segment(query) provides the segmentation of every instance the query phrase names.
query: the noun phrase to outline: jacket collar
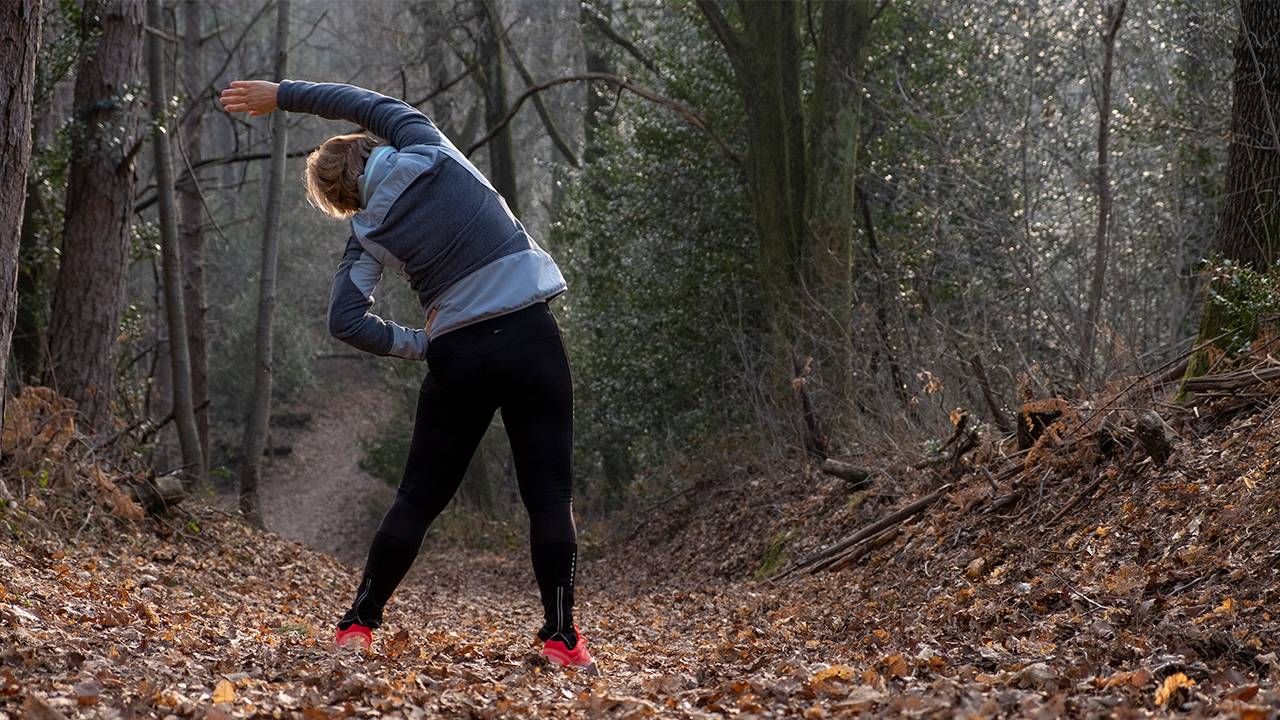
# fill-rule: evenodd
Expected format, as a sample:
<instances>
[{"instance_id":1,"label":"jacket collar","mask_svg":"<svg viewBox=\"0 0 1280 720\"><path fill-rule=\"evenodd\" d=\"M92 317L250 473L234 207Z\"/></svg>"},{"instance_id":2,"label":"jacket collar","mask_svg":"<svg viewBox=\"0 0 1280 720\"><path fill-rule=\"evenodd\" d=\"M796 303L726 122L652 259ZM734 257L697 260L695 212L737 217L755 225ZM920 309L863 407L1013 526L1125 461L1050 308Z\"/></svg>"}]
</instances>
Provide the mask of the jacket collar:
<instances>
[{"instance_id":1,"label":"jacket collar","mask_svg":"<svg viewBox=\"0 0 1280 720\"><path fill-rule=\"evenodd\" d=\"M389 165L386 161L388 157L394 153L394 148L387 145L382 145L374 148L366 162L365 172L359 177L358 182L360 194L360 208L366 208L370 197L380 181L385 178L389 170Z\"/></svg>"}]
</instances>

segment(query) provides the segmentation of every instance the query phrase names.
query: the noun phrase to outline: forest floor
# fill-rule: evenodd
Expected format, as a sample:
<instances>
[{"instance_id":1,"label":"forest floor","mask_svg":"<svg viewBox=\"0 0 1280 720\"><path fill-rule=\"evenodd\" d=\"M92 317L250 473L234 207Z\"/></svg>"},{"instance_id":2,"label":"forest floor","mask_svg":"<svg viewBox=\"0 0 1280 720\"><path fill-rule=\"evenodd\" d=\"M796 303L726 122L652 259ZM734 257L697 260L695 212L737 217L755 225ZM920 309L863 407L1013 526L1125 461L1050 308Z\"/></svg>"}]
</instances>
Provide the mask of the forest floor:
<instances>
[{"instance_id":1,"label":"forest floor","mask_svg":"<svg viewBox=\"0 0 1280 720\"><path fill-rule=\"evenodd\" d=\"M855 491L798 460L789 469L751 462L750 442L725 443L669 470L681 489L635 511L611 542L592 544L580 572L580 623L599 662L600 675L550 667L538 658L536 593L524 553L427 549L393 604L371 652L332 650L330 632L357 572L331 556L270 533L250 529L215 508L195 504L167 520L122 520L127 508L70 518L57 482L0 484L5 532L0 535L0 717L484 717L1015 717L1143 717L1177 712L1190 717L1276 717L1280 620L1272 611L1280 597L1280 534L1274 531L1280 486L1273 460L1280 445L1280 405L1272 394L1205 403L1183 419L1173 456L1161 467L1126 445L1082 457L1060 432L1061 450L1018 458L992 440L959 465L914 471L908 459L894 458L871 491ZM867 554L844 571L762 579L946 482L953 483L942 501L880 538ZM984 473L1012 463L1020 471L1014 479ZM110 483L94 480L100 502Z\"/></svg>"}]
</instances>

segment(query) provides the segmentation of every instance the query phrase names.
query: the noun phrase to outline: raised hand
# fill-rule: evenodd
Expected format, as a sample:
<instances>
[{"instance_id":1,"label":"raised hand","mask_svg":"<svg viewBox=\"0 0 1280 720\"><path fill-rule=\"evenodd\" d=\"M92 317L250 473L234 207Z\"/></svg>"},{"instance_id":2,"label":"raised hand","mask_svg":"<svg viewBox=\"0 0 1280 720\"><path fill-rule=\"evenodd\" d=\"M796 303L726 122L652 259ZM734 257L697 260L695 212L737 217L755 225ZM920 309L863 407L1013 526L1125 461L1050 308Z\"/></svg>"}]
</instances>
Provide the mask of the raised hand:
<instances>
[{"instance_id":1,"label":"raised hand","mask_svg":"<svg viewBox=\"0 0 1280 720\"><path fill-rule=\"evenodd\" d=\"M250 80L236 80L231 82L230 86L222 91L219 98L225 111L230 112L246 112L252 117L267 115L277 109L277 100L278 84L270 81Z\"/></svg>"}]
</instances>

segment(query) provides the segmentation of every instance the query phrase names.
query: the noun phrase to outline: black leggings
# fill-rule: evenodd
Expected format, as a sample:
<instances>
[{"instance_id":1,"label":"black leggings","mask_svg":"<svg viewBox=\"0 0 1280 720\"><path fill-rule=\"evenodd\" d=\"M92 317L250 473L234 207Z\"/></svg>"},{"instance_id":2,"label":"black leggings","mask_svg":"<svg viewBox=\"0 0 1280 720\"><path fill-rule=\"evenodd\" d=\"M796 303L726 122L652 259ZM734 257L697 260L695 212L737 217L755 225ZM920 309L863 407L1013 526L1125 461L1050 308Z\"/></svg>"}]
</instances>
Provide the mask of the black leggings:
<instances>
[{"instance_id":1,"label":"black leggings","mask_svg":"<svg viewBox=\"0 0 1280 720\"><path fill-rule=\"evenodd\" d=\"M397 495L375 535L355 602L339 627L357 623L376 628L381 623L383 607L416 558L428 526L450 502L496 410L500 410L513 455L520 493L529 515L533 565L544 609L543 637L571 628L576 557L576 534L571 508L572 388L568 362L555 318L545 302L452 331L430 341L427 354L428 372L421 389L407 464Z\"/></svg>"}]
</instances>

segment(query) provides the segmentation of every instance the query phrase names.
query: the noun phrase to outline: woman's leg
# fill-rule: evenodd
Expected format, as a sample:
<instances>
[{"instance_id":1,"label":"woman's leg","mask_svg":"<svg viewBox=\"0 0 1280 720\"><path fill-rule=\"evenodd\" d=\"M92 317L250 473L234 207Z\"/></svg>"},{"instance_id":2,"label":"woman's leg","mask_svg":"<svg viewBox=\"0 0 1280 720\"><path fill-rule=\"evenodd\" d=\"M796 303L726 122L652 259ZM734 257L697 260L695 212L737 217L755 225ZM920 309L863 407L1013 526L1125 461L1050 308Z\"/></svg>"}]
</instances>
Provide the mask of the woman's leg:
<instances>
[{"instance_id":1,"label":"woman's leg","mask_svg":"<svg viewBox=\"0 0 1280 720\"><path fill-rule=\"evenodd\" d=\"M561 632L571 649L576 641L576 634L572 633L577 543L572 511L572 484L571 465L573 432L572 386L567 358L559 336L555 335L519 347L517 352L508 353L515 364L508 373L503 393L502 416L511 446L521 495L530 517L531 553L544 611L545 624L539 635L545 640Z\"/></svg>"},{"instance_id":2,"label":"woman's leg","mask_svg":"<svg viewBox=\"0 0 1280 720\"><path fill-rule=\"evenodd\" d=\"M495 408L485 393L470 393L451 388L447 389L429 372L420 393L406 467L394 502L384 517L373 541L355 601L340 623L339 629L357 623L374 629L382 622L382 609L415 560L429 525L447 505L457 490L469 463L492 418Z\"/></svg>"}]
</instances>

